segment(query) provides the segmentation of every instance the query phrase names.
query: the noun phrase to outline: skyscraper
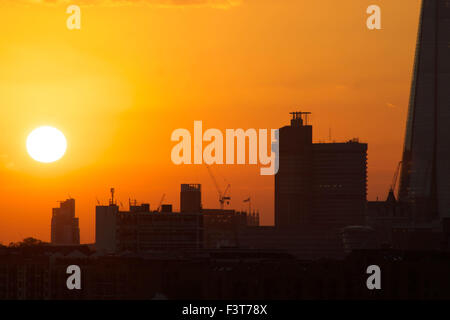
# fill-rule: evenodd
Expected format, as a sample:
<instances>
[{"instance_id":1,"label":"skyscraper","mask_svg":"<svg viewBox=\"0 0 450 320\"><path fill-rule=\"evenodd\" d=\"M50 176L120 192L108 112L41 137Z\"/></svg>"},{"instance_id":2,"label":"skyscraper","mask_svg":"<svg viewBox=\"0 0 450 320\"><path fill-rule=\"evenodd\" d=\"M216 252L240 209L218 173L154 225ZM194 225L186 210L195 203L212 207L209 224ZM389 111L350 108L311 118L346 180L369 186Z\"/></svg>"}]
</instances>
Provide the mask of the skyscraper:
<instances>
[{"instance_id":1,"label":"skyscraper","mask_svg":"<svg viewBox=\"0 0 450 320\"><path fill-rule=\"evenodd\" d=\"M285 126L279 129L279 168L278 172L275 176L275 225L280 228L304 224L310 220L312 200L312 126L307 123L307 117L309 113L297 112L292 112L291 126Z\"/></svg>"},{"instance_id":2,"label":"skyscraper","mask_svg":"<svg viewBox=\"0 0 450 320\"><path fill-rule=\"evenodd\" d=\"M51 224L51 244L69 245L73 245L80 244L80 240L79 221L75 216L75 199L67 199L66 201L62 201L59 208L53 208Z\"/></svg>"},{"instance_id":3,"label":"skyscraper","mask_svg":"<svg viewBox=\"0 0 450 320\"><path fill-rule=\"evenodd\" d=\"M399 200L410 204L415 222L427 222L444 217L450 217L450 0L423 0L420 18L414 68L405 138L399 194Z\"/></svg>"},{"instance_id":4,"label":"skyscraper","mask_svg":"<svg viewBox=\"0 0 450 320\"><path fill-rule=\"evenodd\" d=\"M346 142L336 143L313 143L313 171L312 188L312 215L310 221L317 224L335 225L341 227L347 226L364 225L366 221L365 213L367 197L367 153L368 145L364 143L360 143L358 139L354 139Z\"/></svg>"},{"instance_id":5,"label":"skyscraper","mask_svg":"<svg viewBox=\"0 0 450 320\"><path fill-rule=\"evenodd\" d=\"M365 223L364 215L367 191L367 144L361 143L356 139L341 143L312 143L312 126L308 124L308 112L294 112L290 126L285 126L279 130L279 170L275 177L275 224L279 228L315 225L342 227L350 225L361 225Z\"/></svg>"}]
</instances>

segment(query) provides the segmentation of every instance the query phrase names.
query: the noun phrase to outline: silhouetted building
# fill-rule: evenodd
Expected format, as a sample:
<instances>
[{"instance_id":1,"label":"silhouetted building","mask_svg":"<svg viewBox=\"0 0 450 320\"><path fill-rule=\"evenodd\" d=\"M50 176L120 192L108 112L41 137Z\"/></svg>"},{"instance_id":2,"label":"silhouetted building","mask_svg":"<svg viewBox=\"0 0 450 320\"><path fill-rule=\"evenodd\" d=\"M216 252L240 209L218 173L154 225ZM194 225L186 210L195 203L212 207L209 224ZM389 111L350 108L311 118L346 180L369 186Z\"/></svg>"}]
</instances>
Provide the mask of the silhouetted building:
<instances>
[{"instance_id":1,"label":"silhouetted building","mask_svg":"<svg viewBox=\"0 0 450 320\"><path fill-rule=\"evenodd\" d=\"M312 224L320 224L339 227L350 225L359 225L365 222L364 218L367 190L367 144L359 143L356 139L343 143L336 143L312 144L312 126L307 123L307 117L310 113L294 112L290 126L285 126L279 130L279 170L275 177L275 223L277 228L290 228L296 226Z\"/></svg>"},{"instance_id":2,"label":"silhouetted building","mask_svg":"<svg viewBox=\"0 0 450 320\"><path fill-rule=\"evenodd\" d=\"M366 226L349 226L342 229L342 233L343 243L345 253L349 254L353 251L357 250L370 249L379 249L380 245L377 240L378 240L375 234L375 230L373 228Z\"/></svg>"},{"instance_id":3,"label":"silhouetted building","mask_svg":"<svg viewBox=\"0 0 450 320\"><path fill-rule=\"evenodd\" d=\"M96 250L101 251L111 252L115 252L117 247L117 228L118 222L119 208L115 203L111 203L107 206L96 206L96 210L95 227L96 230L95 235L95 242Z\"/></svg>"},{"instance_id":4,"label":"silhouetted building","mask_svg":"<svg viewBox=\"0 0 450 320\"><path fill-rule=\"evenodd\" d=\"M202 208L201 201L201 184L181 184L180 201L180 212L200 212Z\"/></svg>"},{"instance_id":5,"label":"silhouetted building","mask_svg":"<svg viewBox=\"0 0 450 320\"><path fill-rule=\"evenodd\" d=\"M448 249L448 233L445 229L445 223L450 214L450 132L450 58L450 8L448 0L423 0L420 17L415 59L406 127L403 155L401 163L400 182L397 200L395 196L396 174L387 201L368 201L368 224L375 229L379 241L394 248L410 250L431 250Z\"/></svg>"},{"instance_id":6,"label":"silhouetted building","mask_svg":"<svg viewBox=\"0 0 450 320\"><path fill-rule=\"evenodd\" d=\"M161 207L161 212L172 212L173 210L172 205L170 204L162 204Z\"/></svg>"},{"instance_id":7,"label":"silhouetted building","mask_svg":"<svg viewBox=\"0 0 450 320\"><path fill-rule=\"evenodd\" d=\"M293 118L290 125L279 129L279 168L278 172L275 176L275 225L278 227L287 227L307 223L310 219L312 211L312 161L313 156L312 145L312 126L305 123L302 117L302 113L293 113Z\"/></svg>"},{"instance_id":8,"label":"silhouetted building","mask_svg":"<svg viewBox=\"0 0 450 320\"><path fill-rule=\"evenodd\" d=\"M310 222L316 224L336 225L340 227L365 224L365 212L367 197L367 144L359 143L358 139L354 139L344 143L323 143L313 144L312 183L312 204Z\"/></svg>"},{"instance_id":9,"label":"silhouetted building","mask_svg":"<svg viewBox=\"0 0 450 320\"><path fill-rule=\"evenodd\" d=\"M240 235L239 243L242 248L273 250L282 249L300 259L343 258L345 253L344 246L342 228L349 226L360 226L365 224L367 185L367 144L360 143L355 139L342 143L312 143L312 126L308 124L308 118L309 112L294 112L290 126L285 126L279 130L279 170L275 177L275 227L254 227L245 229Z\"/></svg>"},{"instance_id":10,"label":"silhouetted building","mask_svg":"<svg viewBox=\"0 0 450 320\"><path fill-rule=\"evenodd\" d=\"M59 208L53 208L51 224L51 243L59 245L75 245L80 244L80 240L79 219L75 217L75 199L67 199L66 201L62 201Z\"/></svg>"},{"instance_id":11,"label":"silhouetted building","mask_svg":"<svg viewBox=\"0 0 450 320\"><path fill-rule=\"evenodd\" d=\"M448 0L423 0L420 18L415 60L404 146L399 194L399 200L410 204L414 221L418 223L427 222L444 217L450 217L450 81L450 6Z\"/></svg>"},{"instance_id":12,"label":"silhouetted building","mask_svg":"<svg viewBox=\"0 0 450 320\"><path fill-rule=\"evenodd\" d=\"M368 201L367 206L367 225L371 227L375 230L375 237L380 245L393 245L393 230L397 227L409 226L411 222L411 213L409 205L405 203L402 203L396 200L393 192L391 190L387 199L383 201Z\"/></svg>"},{"instance_id":13,"label":"silhouetted building","mask_svg":"<svg viewBox=\"0 0 450 320\"><path fill-rule=\"evenodd\" d=\"M341 232L340 228L331 227L323 225L312 225L306 224L293 227L278 228L270 226L252 227L246 228L239 236L239 244L241 248L265 250L281 250L292 255L298 259L313 260L325 258L332 259L343 259L345 255Z\"/></svg>"},{"instance_id":14,"label":"silhouetted building","mask_svg":"<svg viewBox=\"0 0 450 320\"><path fill-rule=\"evenodd\" d=\"M392 250L356 250L343 260L300 260L280 251L231 249L197 251L193 250L183 250L172 252L130 253L103 255L81 248L57 250L59 246L40 246L28 248L0 248L0 299L44 299L67 300L128 299L146 299L164 298L174 300L191 300L195 299L210 300L260 300L371 299L450 299L450 254L441 252L411 252ZM382 269L382 290L367 290L367 266L376 264ZM82 269L81 290L69 290L66 284L68 276L66 268L70 265L77 265Z\"/></svg>"},{"instance_id":15,"label":"silhouetted building","mask_svg":"<svg viewBox=\"0 0 450 320\"><path fill-rule=\"evenodd\" d=\"M111 203L109 206L96 206L96 249L102 252L140 251L157 250L186 249L198 249L203 247L203 233L202 218L200 213L182 213L149 211L147 206L135 206L131 211L119 211L119 207Z\"/></svg>"},{"instance_id":16,"label":"silhouetted building","mask_svg":"<svg viewBox=\"0 0 450 320\"><path fill-rule=\"evenodd\" d=\"M221 248L240 247L240 241L239 234L245 230L245 228L253 223L259 223L259 221L254 221L255 217L244 212L236 212L235 210L213 209L203 209L202 214L204 230L204 248Z\"/></svg>"},{"instance_id":17,"label":"silhouetted building","mask_svg":"<svg viewBox=\"0 0 450 320\"><path fill-rule=\"evenodd\" d=\"M237 247L239 243L238 232L248 225L259 225L259 218L252 215L248 216L246 212L237 212L233 210L211 209L203 209L199 206L201 197L201 185L182 185L181 192L181 198L188 203L184 212L173 212L172 205L162 205L160 211L151 211L149 204L137 205L135 201L130 207L130 211L120 211L112 198L108 206L96 206L96 249L102 252L117 252L130 251L134 252L180 250L228 247ZM197 211L192 211L195 207Z\"/></svg>"}]
</instances>

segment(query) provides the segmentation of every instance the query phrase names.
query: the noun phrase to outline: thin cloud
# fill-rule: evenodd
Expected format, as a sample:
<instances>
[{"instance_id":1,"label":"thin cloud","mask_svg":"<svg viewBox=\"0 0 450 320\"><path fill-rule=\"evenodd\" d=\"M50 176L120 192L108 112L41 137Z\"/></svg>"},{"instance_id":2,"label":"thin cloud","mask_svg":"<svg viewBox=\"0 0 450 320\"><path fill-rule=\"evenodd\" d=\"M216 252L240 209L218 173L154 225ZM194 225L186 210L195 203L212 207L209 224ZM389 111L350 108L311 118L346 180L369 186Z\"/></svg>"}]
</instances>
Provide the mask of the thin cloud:
<instances>
[{"instance_id":1,"label":"thin cloud","mask_svg":"<svg viewBox=\"0 0 450 320\"><path fill-rule=\"evenodd\" d=\"M397 105L393 104L388 102L388 103L385 104L390 108L397 108Z\"/></svg>"},{"instance_id":2,"label":"thin cloud","mask_svg":"<svg viewBox=\"0 0 450 320\"><path fill-rule=\"evenodd\" d=\"M13 1L27 4L42 5L68 5L73 4L82 6L89 5L146 5L162 7L209 7L223 9L228 9L240 5L243 0L15 0Z\"/></svg>"}]
</instances>

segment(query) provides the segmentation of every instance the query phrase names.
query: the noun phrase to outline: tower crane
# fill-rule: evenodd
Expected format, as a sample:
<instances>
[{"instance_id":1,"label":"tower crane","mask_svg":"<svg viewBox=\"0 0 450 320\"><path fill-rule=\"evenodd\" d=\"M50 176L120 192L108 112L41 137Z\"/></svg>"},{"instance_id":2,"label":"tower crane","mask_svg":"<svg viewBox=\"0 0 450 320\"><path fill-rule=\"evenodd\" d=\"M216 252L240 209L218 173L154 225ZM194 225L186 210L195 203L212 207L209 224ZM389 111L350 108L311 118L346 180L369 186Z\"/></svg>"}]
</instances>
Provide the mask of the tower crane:
<instances>
[{"instance_id":1,"label":"tower crane","mask_svg":"<svg viewBox=\"0 0 450 320\"><path fill-rule=\"evenodd\" d=\"M211 166L206 166L211 177L213 181L219 196L220 209L223 209L225 204L229 205L231 198L228 194L229 190L230 191L231 186L229 183L226 187L224 191L225 192L222 192L214 176L210 167Z\"/></svg>"},{"instance_id":2,"label":"tower crane","mask_svg":"<svg viewBox=\"0 0 450 320\"><path fill-rule=\"evenodd\" d=\"M393 199L395 199L395 192L397 183L400 170L402 163L402 161L400 161L397 166L396 170L395 170L392 182L389 190L389 194L388 199L394 197Z\"/></svg>"},{"instance_id":3,"label":"tower crane","mask_svg":"<svg viewBox=\"0 0 450 320\"><path fill-rule=\"evenodd\" d=\"M164 193L161 198L160 202L159 203L159 207L158 205L157 211L160 212L161 210L162 205L165 198L166 194Z\"/></svg>"},{"instance_id":4,"label":"tower crane","mask_svg":"<svg viewBox=\"0 0 450 320\"><path fill-rule=\"evenodd\" d=\"M244 204L246 202L248 202L248 214L251 215L251 197L249 196L248 198L243 200Z\"/></svg>"}]
</instances>

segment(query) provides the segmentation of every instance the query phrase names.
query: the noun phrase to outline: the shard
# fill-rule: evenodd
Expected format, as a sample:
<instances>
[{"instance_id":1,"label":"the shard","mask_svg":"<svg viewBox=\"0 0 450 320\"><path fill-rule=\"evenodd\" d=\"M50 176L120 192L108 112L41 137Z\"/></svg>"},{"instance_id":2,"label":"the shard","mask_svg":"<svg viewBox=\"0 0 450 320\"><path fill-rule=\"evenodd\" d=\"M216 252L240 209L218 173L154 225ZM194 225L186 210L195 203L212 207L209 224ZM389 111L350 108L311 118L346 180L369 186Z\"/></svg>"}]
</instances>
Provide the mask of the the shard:
<instances>
[{"instance_id":1,"label":"the shard","mask_svg":"<svg viewBox=\"0 0 450 320\"><path fill-rule=\"evenodd\" d=\"M411 91L405 138L399 194L399 201L410 203L413 221L418 223L429 222L445 217L450 217L450 0L423 0L421 10Z\"/></svg>"}]
</instances>

